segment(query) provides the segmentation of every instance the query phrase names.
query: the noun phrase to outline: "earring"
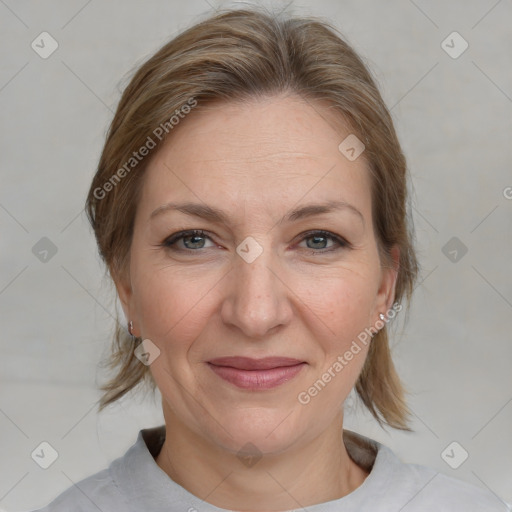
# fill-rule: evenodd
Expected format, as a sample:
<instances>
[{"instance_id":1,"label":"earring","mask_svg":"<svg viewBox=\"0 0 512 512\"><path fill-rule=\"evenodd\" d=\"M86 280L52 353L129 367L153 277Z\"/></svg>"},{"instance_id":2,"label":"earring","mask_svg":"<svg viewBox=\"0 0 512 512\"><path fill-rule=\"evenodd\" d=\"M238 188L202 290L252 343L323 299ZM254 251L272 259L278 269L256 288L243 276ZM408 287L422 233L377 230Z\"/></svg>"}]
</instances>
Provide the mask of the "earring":
<instances>
[{"instance_id":1,"label":"earring","mask_svg":"<svg viewBox=\"0 0 512 512\"><path fill-rule=\"evenodd\" d=\"M129 333L132 337L134 336L132 330L133 332L133 323L130 319L128 326L128 329Z\"/></svg>"},{"instance_id":2,"label":"earring","mask_svg":"<svg viewBox=\"0 0 512 512\"><path fill-rule=\"evenodd\" d=\"M384 322L386 317L385 316L384 314L380 313L379 316L380 320ZM372 338L378 333L376 332L373 336L372 334Z\"/></svg>"}]
</instances>

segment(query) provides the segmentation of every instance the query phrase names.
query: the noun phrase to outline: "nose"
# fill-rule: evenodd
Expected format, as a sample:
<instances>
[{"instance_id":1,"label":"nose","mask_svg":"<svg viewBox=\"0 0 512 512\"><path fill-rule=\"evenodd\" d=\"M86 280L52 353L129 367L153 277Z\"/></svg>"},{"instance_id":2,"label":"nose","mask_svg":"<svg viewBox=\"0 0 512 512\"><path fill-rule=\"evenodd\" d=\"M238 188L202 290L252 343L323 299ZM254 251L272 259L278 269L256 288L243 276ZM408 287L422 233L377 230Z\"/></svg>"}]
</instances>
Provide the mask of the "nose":
<instances>
[{"instance_id":1,"label":"nose","mask_svg":"<svg viewBox=\"0 0 512 512\"><path fill-rule=\"evenodd\" d=\"M226 284L226 293L221 310L221 316L224 323L238 328L249 338L262 338L280 326L288 325L292 317L293 311L290 301L290 291L287 287L279 265L268 248L257 259L249 263L236 254L232 270L229 274L229 280Z\"/></svg>"}]
</instances>

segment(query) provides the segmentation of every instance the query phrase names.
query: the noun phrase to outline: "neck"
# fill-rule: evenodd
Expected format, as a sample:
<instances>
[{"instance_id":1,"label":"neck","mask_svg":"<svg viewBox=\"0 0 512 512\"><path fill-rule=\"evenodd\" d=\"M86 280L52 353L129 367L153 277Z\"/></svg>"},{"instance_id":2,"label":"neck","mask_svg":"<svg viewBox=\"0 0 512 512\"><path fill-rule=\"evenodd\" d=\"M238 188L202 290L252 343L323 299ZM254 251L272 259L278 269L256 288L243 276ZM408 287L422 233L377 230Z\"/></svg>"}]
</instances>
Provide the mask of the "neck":
<instances>
[{"instance_id":1,"label":"neck","mask_svg":"<svg viewBox=\"0 0 512 512\"><path fill-rule=\"evenodd\" d=\"M220 508L250 512L291 510L338 499L350 493L362 484L368 473L351 460L342 439L342 413L335 419L329 428L318 437L307 443L277 454L265 454L260 458L240 458L237 454L226 450L189 430L173 416L166 414L166 439L156 459L158 465L171 479L194 495Z\"/></svg>"}]
</instances>

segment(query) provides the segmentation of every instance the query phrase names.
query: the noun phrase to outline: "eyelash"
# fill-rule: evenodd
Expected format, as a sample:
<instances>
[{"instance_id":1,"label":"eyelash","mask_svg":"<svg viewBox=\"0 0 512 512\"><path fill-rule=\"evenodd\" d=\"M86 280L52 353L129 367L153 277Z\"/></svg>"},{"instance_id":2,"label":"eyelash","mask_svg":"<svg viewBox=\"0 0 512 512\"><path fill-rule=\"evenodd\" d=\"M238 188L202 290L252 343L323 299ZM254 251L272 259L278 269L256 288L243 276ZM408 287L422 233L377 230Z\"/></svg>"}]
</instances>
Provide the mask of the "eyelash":
<instances>
[{"instance_id":1,"label":"eyelash","mask_svg":"<svg viewBox=\"0 0 512 512\"><path fill-rule=\"evenodd\" d=\"M339 245L330 248L317 250L311 249L304 249L310 251L311 254L323 254L336 251L342 249L348 249L352 247L350 243L344 239L328 231L320 230L315 230L304 233L299 242L318 236L329 238ZM176 242L187 237L194 236L208 239L213 242L210 237L202 230L184 230L176 233L168 237L162 242L161 246L172 251L181 252L195 253L199 252L202 248L198 249L187 249L189 248L177 249L175 246Z\"/></svg>"}]
</instances>

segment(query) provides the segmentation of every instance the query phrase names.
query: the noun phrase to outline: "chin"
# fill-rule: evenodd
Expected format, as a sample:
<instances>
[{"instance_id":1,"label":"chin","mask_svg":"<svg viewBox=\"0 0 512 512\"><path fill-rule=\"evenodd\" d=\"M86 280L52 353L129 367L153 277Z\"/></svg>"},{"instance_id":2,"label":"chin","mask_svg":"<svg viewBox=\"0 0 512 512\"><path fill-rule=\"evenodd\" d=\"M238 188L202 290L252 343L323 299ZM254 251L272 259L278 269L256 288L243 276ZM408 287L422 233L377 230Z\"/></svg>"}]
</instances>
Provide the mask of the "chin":
<instances>
[{"instance_id":1,"label":"chin","mask_svg":"<svg viewBox=\"0 0 512 512\"><path fill-rule=\"evenodd\" d=\"M214 430L215 442L227 450L237 454L244 446L253 445L263 454L269 454L282 452L292 445L300 435L299 429L304 428L304 423L294 421L295 415L286 409L267 409L260 407L256 407L248 409L239 409L226 414L222 414L222 428L217 424ZM212 436L211 424L205 427L209 432L209 438Z\"/></svg>"}]
</instances>

